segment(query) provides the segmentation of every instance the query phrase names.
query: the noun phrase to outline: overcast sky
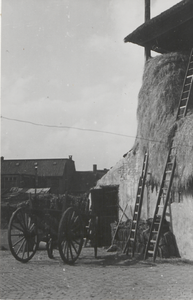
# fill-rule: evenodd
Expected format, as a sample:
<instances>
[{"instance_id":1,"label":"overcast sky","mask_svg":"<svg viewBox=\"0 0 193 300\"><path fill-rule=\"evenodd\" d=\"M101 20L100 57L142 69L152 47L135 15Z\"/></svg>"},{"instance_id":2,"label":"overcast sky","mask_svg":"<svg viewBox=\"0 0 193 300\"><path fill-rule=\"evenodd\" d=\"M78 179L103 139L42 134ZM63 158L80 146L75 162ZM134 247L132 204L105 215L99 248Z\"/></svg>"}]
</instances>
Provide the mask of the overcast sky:
<instances>
[{"instance_id":1,"label":"overcast sky","mask_svg":"<svg viewBox=\"0 0 193 300\"><path fill-rule=\"evenodd\" d=\"M112 167L133 145L137 127L136 116L137 98L141 85L144 63L144 49L139 46L123 42L123 38L144 22L144 0L16 0L2 0L2 98L1 113L4 118L1 119L1 154L5 159L42 158L65 158L69 155L73 156L77 170L91 170L94 163L100 169ZM178 0L152 0L151 15L153 17L179 2ZM120 134L116 135L92 131L74 129L73 127ZM47 127L5 119L6 118L51 126ZM60 128L62 125L69 128ZM131 137L120 136L125 134Z\"/></svg>"}]
</instances>

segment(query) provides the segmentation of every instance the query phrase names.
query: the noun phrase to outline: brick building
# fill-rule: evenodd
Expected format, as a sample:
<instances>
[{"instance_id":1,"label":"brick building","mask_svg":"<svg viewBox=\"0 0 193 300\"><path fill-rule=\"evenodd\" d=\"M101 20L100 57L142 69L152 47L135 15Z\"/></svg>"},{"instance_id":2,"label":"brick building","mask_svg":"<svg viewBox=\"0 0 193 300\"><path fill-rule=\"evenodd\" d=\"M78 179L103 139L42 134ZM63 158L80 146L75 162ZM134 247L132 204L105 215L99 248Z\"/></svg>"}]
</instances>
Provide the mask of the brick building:
<instances>
[{"instance_id":1,"label":"brick building","mask_svg":"<svg viewBox=\"0 0 193 300\"><path fill-rule=\"evenodd\" d=\"M57 194L62 194L69 189L70 184L75 171L75 166L74 162L71 157L63 159L27 159L9 160L5 160L2 156L1 161L1 186L2 192L8 190L13 187L24 188L50 188L50 192Z\"/></svg>"},{"instance_id":2,"label":"brick building","mask_svg":"<svg viewBox=\"0 0 193 300\"><path fill-rule=\"evenodd\" d=\"M93 171L76 171L74 162L70 155L69 158L59 159L29 159L7 160L1 157L1 186L2 194L7 192L14 187L26 189L35 188L45 188L43 189L49 188L49 192L55 194L63 194L67 191L73 194L78 195L89 191L89 189L95 186L97 181L104 175L106 174L107 170L97 170L97 166L93 165Z\"/></svg>"}]
</instances>

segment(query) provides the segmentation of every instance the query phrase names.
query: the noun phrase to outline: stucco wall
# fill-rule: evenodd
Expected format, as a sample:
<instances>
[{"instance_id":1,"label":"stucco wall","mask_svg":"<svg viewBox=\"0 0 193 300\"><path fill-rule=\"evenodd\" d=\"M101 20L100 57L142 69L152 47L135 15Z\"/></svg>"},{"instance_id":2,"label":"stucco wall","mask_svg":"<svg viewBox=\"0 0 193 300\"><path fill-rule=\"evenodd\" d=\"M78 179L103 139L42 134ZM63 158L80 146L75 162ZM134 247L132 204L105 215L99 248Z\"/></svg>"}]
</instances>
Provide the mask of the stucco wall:
<instances>
[{"instance_id":1,"label":"stucco wall","mask_svg":"<svg viewBox=\"0 0 193 300\"><path fill-rule=\"evenodd\" d=\"M129 153L128 156L120 160L102 179L98 181L98 185L112 185L114 184L119 185L119 203L123 211L128 204L126 214L130 220L133 218L134 205L135 205L137 189L140 175L142 170L142 166L143 158L139 153ZM193 195L189 196L182 196L182 201L179 203L175 202L171 204L172 220L172 224L173 232L176 238L178 249L182 258L193 260ZM152 192L151 186L145 185L143 203L141 213L141 219L146 220L153 217L157 200L157 193L156 188ZM123 216L121 209L119 212L119 217ZM123 221L127 221L127 217L123 217ZM149 169L148 172L152 172Z\"/></svg>"},{"instance_id":2,"label":"stucco wall","mask_svg":"<svg viewBox=\"0 0 193 300\"><path fill-rule=\"evenodd\" d=\"M133 218L133 214L139 180L142 171L143 161L144 157L139 152L134 153L130 151L127 156L119 161L114 167L109 170L107 174L102 177L97 183L97 186L114 185L119 185L119 204L124 211L127 204L126 214L130 220ZM141 213L141 219L145 220L153 216L154 211L157 197L155 189L152 193L151 187L145 185L143 203ZM123 217L122 221L126 221L127 217ZM119 215L121 218L122 212L120 209Z\"/></svg>"},{"instance_id":3,"label":"stucco wall","mask_svg":"<svg viewBox=\"0 0 193 300\"><path fill-rule=\"evenodd\" d=\"M124 209L125 207L128 202L128 206L126 212L127 216L131 219L133 218L133 215L136 198L137 194L137 190L139 179L138 175L134 176L129 176L128 174L128 178L124 180L121 180L119 188L119 200L120 206ZM151 187L145 185L144 192L143 201L141 211L141 219L146 220L149 218L153 217L157 199L157 192L154 190L152 193ZM122 218L125 222L126 218L126 217ZM120 217L122 213L120 211Z\"/></svg>"},{"instance_id":4,"label":"stucco wall","mask_svg":"<svg viewBox=\"0 0 193 300\"><path fill-rule=\"evenodd\" d=\"M171 208L172 208L173 230L181 257L187 259L193 260L193 196L183 196L182 198L182 202L180 203L172 203Z\"/></svg>"},{"instance_id":5,"label":"stucco wall","mask_svg":"<svg viewBox=\"0 0 193 300\"><path fill-rule=\"evenodd\" d=\"M175 202L171 204L172 222L172 226L174 235L175 235L178 248L181 258L193 260L193 196L182 196L182 203L177 203ZM133 219L133 214L136 197L137 188L138 182L137 176L127 180L121 181L120 185L119 194L119 199L121 207L124 208L128 202L128 207L126 212L129 218ZM141 213L141 219L145 220L153 217L157 200L157 193L155 190L152 192L150 187L145 186L144 195ZM122 214L120 211L120 215ZM126 220L126 218L123 219ZM167 220L170 221L170 219Z\"/></svg>"}]
</instances>

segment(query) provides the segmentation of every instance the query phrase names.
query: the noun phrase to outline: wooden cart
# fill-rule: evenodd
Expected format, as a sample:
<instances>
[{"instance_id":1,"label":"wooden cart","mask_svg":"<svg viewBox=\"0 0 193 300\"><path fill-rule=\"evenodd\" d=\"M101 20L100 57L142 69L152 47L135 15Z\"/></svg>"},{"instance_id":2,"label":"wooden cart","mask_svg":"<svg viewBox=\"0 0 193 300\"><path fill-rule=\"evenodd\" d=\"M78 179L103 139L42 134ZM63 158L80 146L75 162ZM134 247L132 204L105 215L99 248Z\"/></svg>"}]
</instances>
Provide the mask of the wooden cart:
<instances>
[{"instance_id":1,"label":"wooden cart","mask_svg":"<svg viewBox=\"0 0 193 300\"><path fill-rule=\"evenodd\" d=\"M88 197L84 198L83 201L76 201L76 196L74 203L67 195L65 201L60 209L52 208L45 201L40 206L40 201L36 196L26 205L17 209L12 215L9 222L8 231L8 241L10 250L13 256L19 261L25 263L29 261L35 254L39 246L40 241L46 241L48 257L53 259L53 249L58 249L58 250L63 261L68 264L73 264L78 258L82 249L84 241L89 240L94 250L95 257L97 257L97 247L108 246L111 242L110 223L114 222L118 217L114 210L113 215L110 214L102 203L101 191L91 191L92 201L92 205L89 205L89 201ZM117 208L117 204L113 206Z\"/></svg>"}]
</instances>

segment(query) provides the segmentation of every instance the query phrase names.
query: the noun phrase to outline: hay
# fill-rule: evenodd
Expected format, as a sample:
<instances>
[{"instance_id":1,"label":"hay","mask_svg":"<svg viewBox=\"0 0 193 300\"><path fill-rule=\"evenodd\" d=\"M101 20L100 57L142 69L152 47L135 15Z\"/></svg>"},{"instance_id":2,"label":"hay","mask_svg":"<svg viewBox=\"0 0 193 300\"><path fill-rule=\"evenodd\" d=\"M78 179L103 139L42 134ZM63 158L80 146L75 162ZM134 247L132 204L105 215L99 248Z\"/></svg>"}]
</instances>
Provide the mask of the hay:
<instances>
[{"instance_id":1,"label":"hay","mask_svg":"<svg viewBox=\"0 0 193 300\"><path fill-rule=\"evenodd\" d=\"M146 63L143 76L143 83L139 93L137 115L138 123L137 136L133 148L104 176L98 181L98 185L120 184L122 181L126 181L140 176L145 151L149 151L149 156L148 171L151 175L148 180L152 188L159 187L164 170L171 140L174 136L174 142L177 147L177 161L174 180L172 190L179 192L183 190L193 190L193 109L193 91L192 93L189 107L187 115L183 120L176 121L176 117L189 57L189 53L169 53L149 59Z\"/></svg>"},{"instance_id":2,"label":"hay","mask_svg":"<svg viewBox=\"0 0 193 300\"><path fill-rule=\"evenodd\" d=\"M178 186L186 190L191 189L192 189L193 185L193 115L191 114L192 115L187 115L184 121L181 121L176 132L174 142L177 147L177 159L176 170Z\"/></svg>"},{"instance_id":3,"label":"hay","mask_svg":"<svg viewBox=\"0 0 193 300\"><path fill-rule=\"evenodd\" d=\"M178 189L187 188L192 184L193 172L193 163L192 159L193 155L193 148L183 146L193 144L193 123L192 104L190 107L190 114L182 121L176 122L176 116L178 107L189 56L187 53L172 53L162 55L152 58L146 63L143 78L143 84L139 94L139 99L137 112L138 124L137 137L135 142L134 149L138 148L142 156L145 151L149 150L149 168L152 175L151 178L151 183L156 186L160 184L171 140L171 139L175 134L175 142L178 146L177 155L177 165L175 178L176 178L174 186ZM176 127L177 129L176 136L175 133Z\"/></svg>"}]
</instances>

